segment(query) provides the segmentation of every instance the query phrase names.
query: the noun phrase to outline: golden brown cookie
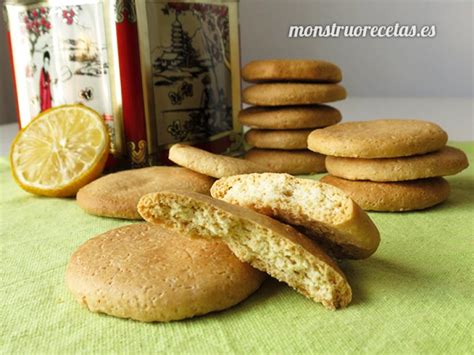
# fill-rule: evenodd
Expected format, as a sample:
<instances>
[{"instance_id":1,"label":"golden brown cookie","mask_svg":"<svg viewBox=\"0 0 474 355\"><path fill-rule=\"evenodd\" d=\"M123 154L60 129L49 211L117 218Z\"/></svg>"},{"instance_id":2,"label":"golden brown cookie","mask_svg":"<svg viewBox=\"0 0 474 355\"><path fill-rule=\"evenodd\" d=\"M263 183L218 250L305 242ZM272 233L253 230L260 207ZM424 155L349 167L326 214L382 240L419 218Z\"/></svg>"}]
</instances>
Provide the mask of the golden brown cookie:
<instances>
[{"instance_id":1,"label":"golden brown cookie","mask_svg":"<svg viewBox=\"0 0 474 355\"><path fill-rule=\"evenodd\" d=\"M448 198L450 190L448 182L444 179L440 177L416 180L395 182L352 181L340 178L330 175L326 175L319 181L338 187L351 197L353 200L365 210L374 211L380 211L397 212L426 209L442 202Z\"/></svg>"},{"instance_id":2,"label":"golden brown cookie","mask_svg":"<svg viewBox=\"0 0 474 355\"><path fill-rule=\"evenodd\" d=\"M234 176L217 180L211 189L211 196L238 206L250 208L260 213L273 217L303 229L304 233L330 249L334 255L343 258L366 258L373 254L379 245L380 239L378 230L367 214L340 190L330 185L313 180L296 178L287 174L266 173L262 174L250 174Z\"/></svg>"},{"instance_id":3,"label":"golden brown cookie","mask_svg":"<svg viewBox=\"0 0 474 355\"><path fill-rule=\"evenodd\" d=\"M181 189L208 194L214 180L209 177L181 167L149 167L140 169L128 170L106 175L90 183L79 190L76 197L78 205L88 213L95 215L107 217L130 219L142 219L137 210L137 204L140 198L145 194L152 192L170 189Z\"/></svg>"},{"instance_id":4,"label":"golden brown cookie","mask_svg":"<svg viewBox=\"0 0 474 355\"><path fill-rule=\"evenodd\" d=\"M138 208L140 213L145 220L171 228L179 233L184 233L192 237L221 238L238 258L284 282L315 302L320 302L326 307L332 309L346 306L351 300L351 289L343 273L329 256L311 240L293 228L247 208L233 205L201 194L178 191L166 191L146 195L140 200Z\"/></svg>"},{"instance_id":5,"label":"golden brown cookie","mask_svg":"<svg viewBox=\"0 0 474 355\"><path fill-rule=\"evenodd\" d=\"M243 91L242 96L244 102L248 104L260 106L281 106L310 105L336 101L341 100L346 98L346 90L341 85L335 84L319 84L297 83L270 83L266 84L259 84L248 87Z\"/></svg>"},{"instance_id":6,"label":"golden brown cookie","mask_svg":"<svg viewBox=\"0 0 474 355\"><path fill-rule=\"evenodd\" d=\"M387 158L408 156L427 153L438 150L445 146L448 137L445 131L434 123L420 120L404 119L382 119L371 121L346 122L314 131L308 136L308 148L312 151L331 156L359 158Z\"/></svg>"},{"instance_id":7,"label":"golden brown cookie","mask_svg":"<svg viewBox=\"0 0 474 355\"><path fill-rule=\"evenodd\" d=\"M174 144L169 151L169 159L175 163L182 166L199 173L217 178L245 173L258 172L263 172L268 171L268 168L247 160L221 155L211 153L201 149L187 145L181 144Z\"/></svg>"},{"instance_id":8,"label":"golden brown cookie","mask_svg":"<svg viewBox=\"0 0 474 355\"><path fill-rule=\"evenodd\" d=\"M245 155L245 159L252 161L258 164L267 166L269 170L278 173L286 173L296 175L306 174L321 173L326 171L325 164L325 156L323 155L306 150L289 150L261 149L255 148L248 151Z\"/></svg>"},{"instance_id":9,"label":"golden brown cookie","mask_svg":"<svg viewBox=\"0 0 474 355\"><path fill-rule=\"evenodd\" d=\"M93 312L99 312L122 318L129 318L146 322L178 320L228 308L242 301L259 288L264 278L264 274L237 259L225 244L219 240L193 239L182 236L160 226L143 223L121 227L107 232L87 241L73 254L66 270L66 284L78 302Z\"/></svg>"},{"instance_id":10,"label":"golden brown cookie","mask_svg":"<svg viewBox=\"0 0 474 355\"><path fill-rule=\"evenodd\" d=\"M275 60L259 60L253 61L244 66L241 74L243 79L249 82L287 81L327 82L336 83L342 81L342 74L340 68L334 64L326 61L318 60L277 59Z\"/></svg>"},{"instance_id":11,"label":"golden brown cookie","mask_svg":"<svg viewBox=\"0 0 474 355\"><path fill-rule=\"evenodd\" d=\"M245 139L248 144L257 148L280 149L288 150L307 149L307 137L312 131L311 129L303 130L264 130L250 129L245 135Z\"/></svg>"},{"instance_id":12,"label":"golden brown cookie","mask_svg":"<svg viewBox=\"0 0 474 355\"><path fill-rule=\"evenodd\" d=\"M283 130L327 127L340 122L342 118L340 111L330 106L324 105L311 105L307 106L266 107L257 107L259 106L250 107L240 111L238 116L239 122L252 128L264 129Z\"/></svg>"},{"instance_id":13,"label":"golden brown cookie","mask_svg":"<svg viewBox=\"0 0 474 355\"><path fill-rule=\"evenodd\" d=\"M425 154L399 158L378 158L374 159L352 158L334 157L328 156L326 160L326 164L329 174L351 180L367 180L385 182L411 180L456 174L468 167L469 163L467 158L463 151L452 147L444 147L437 151Z\"/></svg>"}]
</instances>

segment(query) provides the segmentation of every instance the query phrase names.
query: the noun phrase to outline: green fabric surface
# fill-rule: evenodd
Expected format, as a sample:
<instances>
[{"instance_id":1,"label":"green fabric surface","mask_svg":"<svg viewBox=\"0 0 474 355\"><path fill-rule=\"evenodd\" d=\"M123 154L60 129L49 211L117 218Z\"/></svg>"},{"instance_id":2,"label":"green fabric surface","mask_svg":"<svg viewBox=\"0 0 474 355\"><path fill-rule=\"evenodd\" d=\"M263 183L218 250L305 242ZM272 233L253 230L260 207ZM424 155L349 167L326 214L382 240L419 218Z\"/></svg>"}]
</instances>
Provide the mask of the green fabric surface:
<instances>
[{"instance_id":1,"label":"green fabric surface","mask_svg":"<svg viewBox=\"0 0 474 355\"><path fill-rule=\"evenodd\" d=\"M0 233L1 247L0 266L1 278L0 351L6 353L153 353L157 352L180 353L288 353L359 353L363 352L398 353L473 353L473 298L474 170L473 166L456 176L448 177L452 190L449 200L441 205L425 211L400 213L370 213L381 233L381 244L377 252L367 260L342 262L341 267L345 272L353 289L353 301L346 310L330 311L298 294L286 285L270 279L250 298L229 310L179 322L147 324L91 313L77 305L64 285L64 271L70 256L77 247L93 236L130 222L91 216L83 212L72 199L60 199L37 197L22 191L12 180L6 158L0 158ZM454 145L463 148L473 163L474 144L460 143Z\"/></svg>"}]
</instances>

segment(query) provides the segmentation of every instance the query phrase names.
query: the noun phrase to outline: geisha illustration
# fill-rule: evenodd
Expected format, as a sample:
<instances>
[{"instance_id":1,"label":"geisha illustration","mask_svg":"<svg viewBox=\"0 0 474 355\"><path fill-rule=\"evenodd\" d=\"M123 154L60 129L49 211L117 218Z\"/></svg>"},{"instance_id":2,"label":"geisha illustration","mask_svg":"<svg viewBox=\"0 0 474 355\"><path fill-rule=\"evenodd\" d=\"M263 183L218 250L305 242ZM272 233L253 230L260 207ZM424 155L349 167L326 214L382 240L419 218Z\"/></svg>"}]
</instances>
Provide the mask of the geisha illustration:
<instances>
[{"instance_id":1,"label":"geisha illustration","mask_svg":"<svg viewBox=\"0 0 474 355\"><path fill-rule=\"evenodd\" d=\"M51 83L51 76L49 70L50 59L50 55L49 51L45 51L43 55L43 66L40 73L39 84L40 109L41 112L46 110L52 107Z\"/></svg>"},{"instance_id":2,"label":"geisha illustration","mask_svg":"<svg viewBox=\"0 0 474 355\"><path fill-rule=\"evenodd\" d=\"M37 114L58 105L81 102L86 104L105 116L112 117L112 106L108 68L108 55L104 29L94 19L104 18L101 3L93 4L51 6L38 2L38 6L31 6L7 4L10 36L19 40L12 41L12 53L15 64L16 78L21 126L25 126Z\"/></svg>"}]
</instances>

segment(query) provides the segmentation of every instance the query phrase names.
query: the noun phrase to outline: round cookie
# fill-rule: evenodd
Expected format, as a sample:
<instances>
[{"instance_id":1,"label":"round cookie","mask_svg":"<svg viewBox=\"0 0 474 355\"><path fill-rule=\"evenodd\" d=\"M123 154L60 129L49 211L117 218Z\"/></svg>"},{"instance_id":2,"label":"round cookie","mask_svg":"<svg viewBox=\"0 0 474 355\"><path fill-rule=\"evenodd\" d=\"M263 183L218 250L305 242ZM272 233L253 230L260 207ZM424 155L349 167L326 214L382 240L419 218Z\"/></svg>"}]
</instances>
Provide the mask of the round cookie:
<instances>
[{"instance_id":1,"label":"round cookie","mask_svg":"<svg viewBox=\"0 0 474 355\"><path fill-rule=\"evenodd\" d=\"M248 151L245 155L245 159L252 161L258 164L267 166L269 170L278 173L286 173L294 175L306 174L321 173L326 171L325 164L325 156L323 155L306 150L293 150L289 151L285 150L261 149L254 148Z\"/></svg>"},{"instance_id":2,"label":"round cookie","mask_svg":"<svg viewBox=\"0 0 474 355\"><path fill-rule=\"evenodd\" d=\"M398 212L425 209L431 207L444 201L448 198L450 190L448 182L444 179L440 177L408 181L394 182L353 181L340 178L330 175L324 176L320 181L338 187L348 195L360 206L365 210L376 211Z\"/></svg>"},{"instance_id":3,"label":"round cookie","mask_svg":"<svg viewBox=\"0 0 474 355\"><path fill-rule=\"evenodd\" d=\"M346 90L341 86L337 84L319 84L297 83L270 83L266 84L258 84L245 88L242 94L243 101L248 104L260 106L289 106L317 104L341 100L346 98Z\"/></svg>"},{"instance_id":4,"label":"round cookie","mask_svg":"<svg viewBox=\"0 0 474 355\"><path fill-rule=\"evenodd\" d=\"M342 81L342 74L340 68L334 64L326 61L318 60L259 60L253 61L244 66L241 73L242 77L245 81L252 82L285 81L299 81L336 83Z\"/></svg>"},{"instance_id":5,"label":"round cookie","mask_svg":"<svg viewBox=\"0 0 474 355\"><path fill-rule=\"evenodd\" d=\"M331 106L323 105L311 105L307 106L291 106L273 107L251 106L239 112L239 122L252 128L269 129L292 129L317 128L330 126L341 121L342 117L341 112L337 109Z\"/></svg>"},{"instance_id":6,"label":"round cookie","mask_svg":"<svg viewBox=\"0 0 474 355\"><path fill-rule=\"evenodd\" d=\"M228 308L242 301L260 287L265 275L238 259L223 242L189 238L162 227L145 223L121 227L107 232L89 240L73 254L66 270L66 284L78 302L93 312L99 312L122 318L129 318L146 322L178 320Z\"/></svg>"},{"instance_id":7,"label":"round cookie","mask_svg":"<svg viewBox=\"0 0 474 355\"><path fill-rule=\"evenodd\" d=\"M239 122L252 128L281 130L290 129L318 128L325 127L341 122L342 116L339 110L330 106L324 105L312 105L308 106L269 107L260 107L256 106L247 108L238 113Z\"/></svg>"},{"instance_id":8,"label":"round cookie","mask_svg":"<svg viewBox=\"0 0 474 355\"><path fill-rule=\"evenodd\" d=\"M420 120L398 119L379 119L381 120L350 122L346 122L314 131L308 136L308 148L312 151L331 156L361 158L387 158L408 156L427 153L438 150L445 146L448 138L447 133L434 123Z\"/></svg>"},{"instance_id":9,"label":"round cookie","mask_svg":"<svg viewBox=\"0 0 474 355\"><path fill-rule=\"evenodd\" d=\"M90 183L79 190L76 196L77 202L80 207L88 213L95 215L107 217L129 219L142 219L137 210L137 204L140 198L147 193L170 189L181 189L208 194L214 180L209 177L181 167L149 167L140 169L128 170L106 175Z\"/></svg>"},{"instance_id":10,"label":"round cookie","mask_svg":"<svg viewBox=\"0 0 474 355\"><path fill-rule=\"evenodd\" d=\"M367 180L384 182L411 180L440 176L453 175L468 167L469 163L464 152L458 149L447 146L435 152L425 154L399 158L377 158L373 159L351 158L335 157L329 156L325 159L328 172L332 175L351 180Z\"/></svg>"},{"instance_id":11,"label":"round cookie","mask_svg":"<svg viewBox=\"0 0 474 355\"><path fill-rule=\"evenodd\" d=\"M245 139L248 144L257 148L280 149L288 150L305 149L307 148L307 140L308 136L312 131L311 129L307 130L264 130L250 129L245 135Z\"/></svg>"},{"instance_id":12,"label":"round cookie","mask_svg":"<svg viewBox=\"0 0 474 355\"><path fill-rule=\"evenodd\" d=\"M182 166L205 175L217 178L241 174L256 172L263 172L268 171L268 168L247 160L214 154L198 148L182 144L174 144L169 151L169 159L175 163Z\"/></svg>"}]
</instances>

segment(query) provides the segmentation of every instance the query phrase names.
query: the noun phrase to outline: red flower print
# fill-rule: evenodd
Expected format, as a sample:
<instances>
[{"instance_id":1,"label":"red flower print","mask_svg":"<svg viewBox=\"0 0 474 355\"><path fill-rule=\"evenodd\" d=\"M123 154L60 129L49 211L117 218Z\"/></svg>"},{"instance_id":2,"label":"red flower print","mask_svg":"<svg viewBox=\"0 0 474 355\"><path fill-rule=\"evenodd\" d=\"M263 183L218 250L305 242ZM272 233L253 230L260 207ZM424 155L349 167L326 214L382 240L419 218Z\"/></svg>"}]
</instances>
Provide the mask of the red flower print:
<instances>
[{"instance_id":1,"label":"red flower print","mask_svg":"<svg viewBox=\"0 0 474 355\"><path fill-rule=\"evenodd\" d=\"M203 10L203 6L205 5L201 4L197 3L199 4L196 4L192 5L192 9L193 9L199 12Z\"/></svg>"}]
</instances>

